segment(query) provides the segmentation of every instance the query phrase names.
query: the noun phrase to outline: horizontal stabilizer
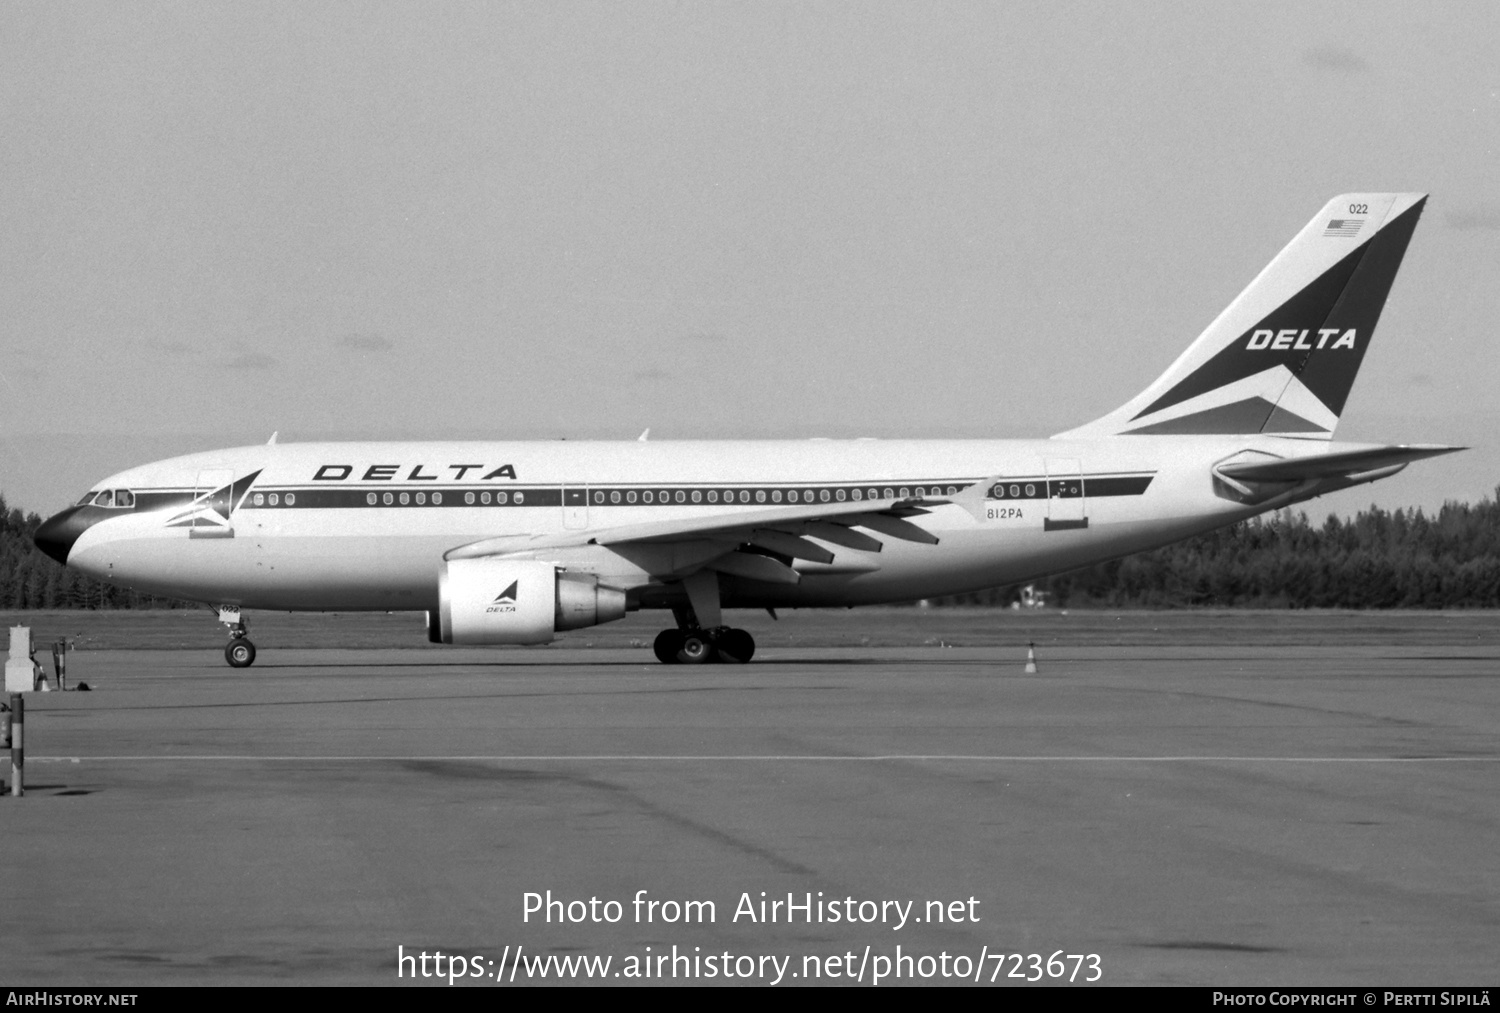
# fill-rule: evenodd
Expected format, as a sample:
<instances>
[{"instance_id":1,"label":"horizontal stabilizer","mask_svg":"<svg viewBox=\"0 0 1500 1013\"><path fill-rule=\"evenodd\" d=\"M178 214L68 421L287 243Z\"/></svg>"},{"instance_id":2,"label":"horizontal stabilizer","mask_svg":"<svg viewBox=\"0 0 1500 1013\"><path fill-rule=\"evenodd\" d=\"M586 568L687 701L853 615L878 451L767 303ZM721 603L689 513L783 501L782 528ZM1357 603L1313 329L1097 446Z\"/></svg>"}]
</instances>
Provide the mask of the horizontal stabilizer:
<instances>
[{"instance_id":1,"label":"horizontal stabilizer","mask_svg":"<svg viewBox=\"0 0 1500 1013\"><path fill-rule=\"evenodd\" d=\"M1240 481L1293 482L1344 477L1396 466L1402 466L1413 461L1460 451L1468 448L1434 445L1397 445L1285 459L1225 464L1216 469L1220 474Z\"/></svg>"}]
</instances>

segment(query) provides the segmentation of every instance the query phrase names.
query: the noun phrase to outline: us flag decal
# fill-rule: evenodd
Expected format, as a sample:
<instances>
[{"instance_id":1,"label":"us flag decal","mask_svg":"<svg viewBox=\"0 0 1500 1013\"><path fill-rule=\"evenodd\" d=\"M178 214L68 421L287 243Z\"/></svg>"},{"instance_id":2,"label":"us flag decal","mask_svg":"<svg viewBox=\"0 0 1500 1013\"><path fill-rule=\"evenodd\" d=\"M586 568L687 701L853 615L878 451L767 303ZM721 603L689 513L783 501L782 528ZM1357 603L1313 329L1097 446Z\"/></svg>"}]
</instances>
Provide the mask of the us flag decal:
<instances>
[{"instance_id":1,"label":"us flag decal","mask_svg":"<svg viewBox=\"0 0 1500 1013\"><path fill-rule=\"evenodd\" d=\"M1322 235L1330 237L1354 237L1364 223L1364 219L1334 219L1329 221L1328 225Z\"/></svg>"}]
</instances>

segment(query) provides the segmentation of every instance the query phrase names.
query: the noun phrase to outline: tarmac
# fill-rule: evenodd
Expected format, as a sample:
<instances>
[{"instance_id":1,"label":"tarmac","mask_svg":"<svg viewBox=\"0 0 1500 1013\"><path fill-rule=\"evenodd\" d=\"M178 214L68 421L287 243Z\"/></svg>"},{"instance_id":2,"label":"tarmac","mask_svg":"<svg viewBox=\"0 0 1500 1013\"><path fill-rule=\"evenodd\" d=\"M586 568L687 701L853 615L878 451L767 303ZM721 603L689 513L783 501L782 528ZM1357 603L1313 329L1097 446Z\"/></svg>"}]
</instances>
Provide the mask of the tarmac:
<instances>
[{"instance_id":1,"label":"tarmac","mask_svg":"<svg viewBox=\"0 0 1500 1013\"><path fill-rule=\"evenodd\" d=\"M971 984L1119 984L1433 986L1494 985L1500 945L1500 650L1466 646L1038 646L1039 673L1024 675L1025 647L767 647L749 666L661 666L642 648L505 650L266 649L248 672L228 670L217 649L77 651L68 675L95 690L26 696L27 795L0 799L0 985L340 984L501 985L548 982ZM611 959L567 969L546 957Z\"/></svg>"}]
</instances>

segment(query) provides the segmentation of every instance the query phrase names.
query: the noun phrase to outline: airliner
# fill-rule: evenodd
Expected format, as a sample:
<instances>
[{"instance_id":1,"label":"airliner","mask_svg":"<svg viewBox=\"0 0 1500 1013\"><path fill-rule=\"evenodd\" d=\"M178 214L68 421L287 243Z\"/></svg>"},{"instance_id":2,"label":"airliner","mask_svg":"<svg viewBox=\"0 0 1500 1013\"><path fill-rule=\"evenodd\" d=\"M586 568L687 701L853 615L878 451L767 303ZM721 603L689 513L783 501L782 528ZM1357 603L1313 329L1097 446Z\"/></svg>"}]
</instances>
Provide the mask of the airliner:
<instances>
[{"instance_id":1,"label":"airliner","mask_svg":"<svg viewBox=\"0 0 1500 1013\"><path fill-rule=\"evenodd\" d=\"M756 647L750 634L725 622L727 610L851 606L928 598L1023 582L1166 544L1337 490L1393 475L1411 462L1463 447L1335 443L1334 431L1421 212L1425 194L1355 193L1333 198L1153 384L1112 413L1044 439L918 440L276 443L193 454L126 470L106 479L35 532L36 545L62 563L124 587L209 604L229 630L225 659L239 669L255 662L244 610L404 610L425 612L431 642L465 645L537 644L644 609L669 610L673 622L654 639L662 663L749 662Z\"/></svg>"}]
</instances>

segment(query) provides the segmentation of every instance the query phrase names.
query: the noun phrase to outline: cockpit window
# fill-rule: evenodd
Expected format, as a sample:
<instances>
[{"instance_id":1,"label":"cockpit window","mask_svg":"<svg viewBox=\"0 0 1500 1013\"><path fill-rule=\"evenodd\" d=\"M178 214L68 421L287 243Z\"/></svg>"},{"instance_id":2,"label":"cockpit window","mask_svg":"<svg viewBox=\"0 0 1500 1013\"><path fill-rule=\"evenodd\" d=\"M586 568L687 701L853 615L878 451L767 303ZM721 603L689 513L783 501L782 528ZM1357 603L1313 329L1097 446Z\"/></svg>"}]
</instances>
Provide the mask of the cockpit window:
<instances>
[{"instance_id":1,"label":"cockpit window","mask_svg":"<svg viewBox=\"0 0 1500 1013\"><path fill-rule=\"evenodd\" d=\"M132 509L135 505L134 493L126 488L116 490L105 490L85 496L81 503L86 504L91 502L93 506Z\"/></svg>"},{"instance_id":2,"label":"cockpit window","mask_svg":"<svg viewBox=\"0 0 1500 1013\"><path fill-rule=\"evenodd\" d=\"M77 505L79 506L91 504L97 494L95 491L91 490L82 496Z\"/></svg>"}]
</instances>

